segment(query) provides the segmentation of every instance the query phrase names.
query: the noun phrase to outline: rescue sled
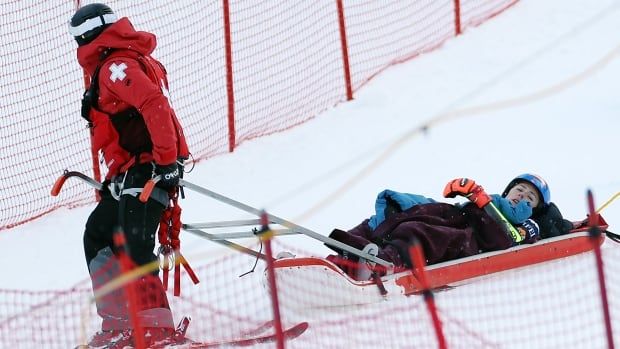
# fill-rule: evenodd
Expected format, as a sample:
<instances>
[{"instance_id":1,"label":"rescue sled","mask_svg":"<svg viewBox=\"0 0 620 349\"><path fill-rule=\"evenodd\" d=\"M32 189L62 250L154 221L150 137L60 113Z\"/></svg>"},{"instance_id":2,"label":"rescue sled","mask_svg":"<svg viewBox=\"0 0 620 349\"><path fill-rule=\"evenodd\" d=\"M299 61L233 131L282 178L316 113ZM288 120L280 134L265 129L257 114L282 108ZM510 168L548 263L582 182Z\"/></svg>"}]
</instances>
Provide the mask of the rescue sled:
<instances>
[{"instance_id":1,"label":"rescue sled","mask_svg":"<svg viewBox=\"0 0 620 349\"><path fill-rule=\"evenodd\" d=\"M257 216L267 217L266 222L272 226L269 230L274 235L302 234L381 266L388 271L386 275L366 281L356 281L335 264L324 258L316 257L283 258L273 260L278 282L280 286L306 284L308 280L322 287L339 291L330 293L330 297L317 297L313 299L305 299L303 304L292 300L287 306L294 307L323 307L372 303L398 296L407 296L417 294L425 290L411 270L395 272L392 264L373 255L283 219L229 198L205 188L181 179L181 186ZM425 268L430 289L438 289L449 288L474 279L508 270L532 265L584 253L592 250L603 243L606 234L591 235L587 226L573 231L565 235L541 240L533 244L525 244L504 250L484 253L468 257L431 265ZM266 255L230 241L231 239L257 236L264 227L259 219L182 224L183 230L263 260L271 259ZM67 178L76 177L96 188L100 189L102 184L81 173L67 171L57 180L51 194L56 196ZM608 234L613 239L617 239L617 235L604 231L609 227L607 223L600 215L594 214L596 221L589 223ZM218 234L207 232L208 229L229 228L255 226L248 231ZM147 183L140 194L140 200L146 202L157 181L156 177ZM286 297L281 297L282 303L288 303Z\"/></svg>"},{"instance_id":2,"label":"rescue sled","mask_svg":"<svg viewBox=\"0 0 620 349\"><path fill-rule=\"evenodd\" d=\"M181 181L185 187L258 216L266 215L270 224L282 226L283 229L270 228L274 235L302 234L349 252L361 258L381 266L388 270L387 275L366 281L358 281L352 278L337 265L322 257L284 258L273 260L279 286L286 288L286 284L293 285L307 284L308 280L327 289L339 290L331 293L329 297L306 298L301 305L299 299L291 299L289 303L284 294L279 298L285 306L292 308L307 307L323 307L372 303L398 296L418 294L424 290L421 282L409 270L393 273L394 268L392 264L364 251L352 247L281 218L251 207L186 181ZM505 250L484 253L465 258L440 263L426 267L426 273L430 289L441 289L453 287L465 282L492 274L567 257L590 251L604 242L605 234L592 237L588 231L589 227L585 226L566 235L541 240L533 244L524 244ZM183 229L213 241L266 260L268 256L228 241L230 239L256 236L258 232L257 227L248 232L213 234L208 233L203 229L259 225L259 219L254 220L183 224ZM596 214L596 221L590 222L601 231L606 231L608 224L600 215ZM147 198L148 191L146 185L144 194Z\"/></svg>"},{"instance_id":3,"label":"rescue sled","mask_svg":"<svg viewBox=\"0 0 620 349\"><path fill-rule=\"evenodd\" d=\"M421 283L410 270L383 276L378 280L356 281L335 264L326 259L313 257L277 259L274 264L279 283L305 284L309 280L323 287L336 289L339 291L331 293L329 297L318 297L314 300L304 300L303 307L325 307L373 303L396 297L420 294L424 289ZM484 276L504 271L528 266L575 255L593 250L596 244L600 246L604 241L606 234L601 234L597 237L592 237L585 227L562 236L541 240L533 244L521 245L505 250L490 252L427 266L426 273L430 288L435 290L448 289ZM609 226L599 215L599 228L604 230ZM295 308L295 303L286 305ZM281 302L286 303L285 297Z\"/></svg>"}]
</instances>

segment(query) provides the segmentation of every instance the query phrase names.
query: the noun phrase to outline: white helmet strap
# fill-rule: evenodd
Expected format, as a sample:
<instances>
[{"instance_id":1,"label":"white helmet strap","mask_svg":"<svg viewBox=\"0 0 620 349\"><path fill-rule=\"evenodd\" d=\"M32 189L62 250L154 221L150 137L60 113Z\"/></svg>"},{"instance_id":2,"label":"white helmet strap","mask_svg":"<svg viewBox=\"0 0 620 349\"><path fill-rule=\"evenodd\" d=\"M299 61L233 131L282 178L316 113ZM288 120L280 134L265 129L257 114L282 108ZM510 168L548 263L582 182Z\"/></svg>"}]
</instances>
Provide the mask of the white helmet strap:
<instances>
[{"instance_id":1,"label":"white helmet strap","mask_svg":"<svg viewBox=\"0 0 620 349\"><path fill-rule=\"evenodd\" d=\"M74 27L69 22L69 33L75 37L80 36L91 30L104 25L114 23L118 20L116 14L105 14L103 15L88 19L79 25Z\"/></svg>"}]
</instances>

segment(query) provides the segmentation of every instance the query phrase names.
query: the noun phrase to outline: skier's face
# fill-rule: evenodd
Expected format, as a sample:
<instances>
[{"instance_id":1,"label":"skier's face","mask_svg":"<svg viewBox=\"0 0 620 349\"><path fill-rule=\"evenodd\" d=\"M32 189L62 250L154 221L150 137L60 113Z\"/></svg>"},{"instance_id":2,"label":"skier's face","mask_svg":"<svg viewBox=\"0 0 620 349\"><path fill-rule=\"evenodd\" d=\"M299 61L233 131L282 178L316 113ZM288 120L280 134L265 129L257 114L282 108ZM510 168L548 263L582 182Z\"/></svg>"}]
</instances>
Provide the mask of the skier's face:
<instances>
[{"instance_id":1,"label":"skier's face","mask_svg":"<svg viewBox=\"0 0 620 349\"><path fill-rule=\"evenodd\" d=\"M511 188L505 197L514 205L523 200L527 201L532 208L536 207L540 203L540 198L538 197L538 193L536 189L532 184L525 182L520 182Z\"/></svg>"}]
</instances>

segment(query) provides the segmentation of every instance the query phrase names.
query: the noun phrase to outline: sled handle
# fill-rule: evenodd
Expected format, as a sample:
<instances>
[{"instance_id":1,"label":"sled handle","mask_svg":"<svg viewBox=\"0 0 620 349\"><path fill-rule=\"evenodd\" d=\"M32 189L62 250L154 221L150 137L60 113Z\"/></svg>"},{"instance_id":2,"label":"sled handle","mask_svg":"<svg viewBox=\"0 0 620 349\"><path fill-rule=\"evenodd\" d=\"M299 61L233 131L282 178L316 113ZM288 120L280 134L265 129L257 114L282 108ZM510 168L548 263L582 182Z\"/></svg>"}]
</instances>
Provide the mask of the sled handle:
<instances>
[{"instance_id":1,"label":"sled handle","mask_svg":"<svg viewBox=\"0 0 620 349\"><path fill-rule=\"evenodd\" d=\"M53 196L57 196L60 192L66 180L71 177L76 177L81 180L98 190L103 190L103 185L99 182L92 178L80 172L76 171L69 171L65 170L63 174L56 180L53 186L50 194Z\"/></svg>"},{"instance_id":2,"label":"sled handle","mask_svg":"<svg viewBox=\"0 0 620 349\"><path fill-rule=\"evenodd\" d=\"M57 196L61 190L67 178L69 178L64 175L60 175L62 176L58 177L53 186L51 192L51 196Z\"/></svg>"}]
</instances>

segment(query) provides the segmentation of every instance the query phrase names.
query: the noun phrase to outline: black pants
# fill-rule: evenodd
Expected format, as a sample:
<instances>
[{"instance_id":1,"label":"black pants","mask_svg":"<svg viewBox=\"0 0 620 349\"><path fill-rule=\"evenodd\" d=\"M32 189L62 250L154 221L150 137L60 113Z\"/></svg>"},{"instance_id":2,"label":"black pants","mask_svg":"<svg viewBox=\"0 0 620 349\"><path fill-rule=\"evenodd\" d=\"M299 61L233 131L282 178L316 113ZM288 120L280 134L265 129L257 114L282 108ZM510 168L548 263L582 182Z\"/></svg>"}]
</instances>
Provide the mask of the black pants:
<instances>
[{"instance_id":1,"label":"black pants","mask_svg":"<svg viewBox=\"0 0 620 349\"><path fill-rule=\"evenodd\" d=\"M155 246L155 237L164 208L160 203L150 200L146 203L140 202L138 198L130 195L122 195L119 202L107 191L102 191L101 200L88 218L84 235L84 246L87 266L102 248L109 247L116 252L113 240L113 235L120 227L125 235L130 257L138 266L146 264L156 260L153 250ZM136 188L143 187L147 180L151 178L151 164L143 164L130 169L125 180L125 188ZM123 207L120 213L119 207Z\"/></svg>"},{"instance_id":2,"label":"black pants","mask_svg":"<svg viewBox=\"0 0 620 349\"><path fill-rule=\"evenodd\" d=\"M156 235L164 208L163 204L151 199L146 203L140 202L137 196L122 195L119 202L106 190L101 192L101 200L88 218L83 238L85 255L87 264L95 291L118 274L116 263L112 256L113 251L115 255L117 251L113 241L113 235L120 229L124 233L127 244L127 252L134 263L139 266L158 260L154 252ZM139 310L167 309L167 311L149 312L147 317L154 323L144 325L151 327L158 326L169 327L172 319L165 291L158 277L158 271L156 267L151 275L144 276L138 282L138 298L144 300L150 300L138 305ZM126 304L122 290L118 290L96 301L98 312L103 319L102 328L124 328L129 325ZM147 180L151 178L151 164L137 166L129 170L125 179L125 188L136 188L143 187ZM154 314L163 314L166 320L155 319Z\"/></svg>"}]
</instances>

